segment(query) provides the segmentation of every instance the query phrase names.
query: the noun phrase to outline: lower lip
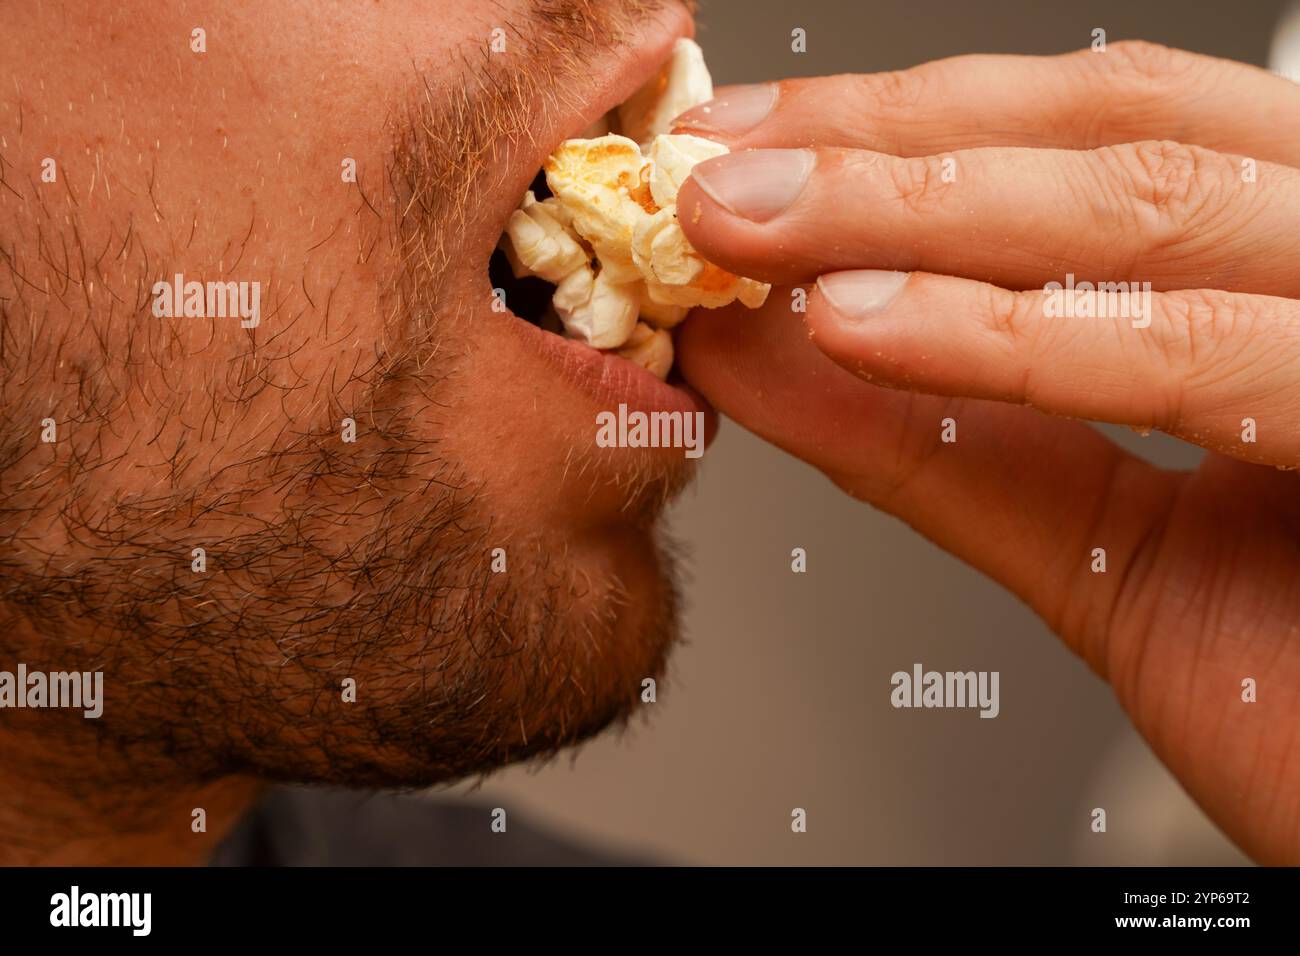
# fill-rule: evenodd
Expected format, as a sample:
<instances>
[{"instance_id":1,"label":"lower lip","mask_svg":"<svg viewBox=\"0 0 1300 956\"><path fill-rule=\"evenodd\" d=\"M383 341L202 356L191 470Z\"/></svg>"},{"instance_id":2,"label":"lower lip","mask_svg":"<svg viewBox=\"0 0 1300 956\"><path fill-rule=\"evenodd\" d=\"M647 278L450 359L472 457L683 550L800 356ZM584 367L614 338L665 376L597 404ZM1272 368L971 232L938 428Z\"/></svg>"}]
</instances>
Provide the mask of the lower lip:
<instances>
[{"instance_id":1,"label":"lower lip","mask_svg":"<svg viewBox=\"0 0 1300 956\"><path fill-rule=\"evenodd\" d=\"M705 414L705 443L711 443L718 429L718 416L712 406L697 392L687 384L668 384L634 363L611 352L602 352L581 343L541 329L511 314L509 326L526 340L526 346L540 354L557 370L561 377L594 398L604 410L616 410L619 404L626 404L628 411L700 413Z\"/></svg>"}]
</instances>

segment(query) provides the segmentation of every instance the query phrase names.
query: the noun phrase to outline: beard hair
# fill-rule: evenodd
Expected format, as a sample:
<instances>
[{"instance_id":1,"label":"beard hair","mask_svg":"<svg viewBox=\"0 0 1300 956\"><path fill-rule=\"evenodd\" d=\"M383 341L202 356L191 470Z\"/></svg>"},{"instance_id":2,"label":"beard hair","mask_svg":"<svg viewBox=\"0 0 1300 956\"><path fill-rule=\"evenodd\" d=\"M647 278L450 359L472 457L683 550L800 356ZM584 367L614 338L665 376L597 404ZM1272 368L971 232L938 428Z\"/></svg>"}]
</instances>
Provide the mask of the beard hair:
<instances>
[{"instance_id":1,"label":"beard hair","mask_svg":"<svg viewBox=\"0 0 1300 956\"><path fill-rule=\"evenodd\" d=\"M548 754L628 718L644 677L659 678L678 629L672 550L652 523L686 477L640 464L610 478L628 493L623 519L643 537L656 586L652 602L637 607L615 574L596 582L574 571L567 540L532 529L498 529L476 500L476 485L411 411L440 403L453 362L446 347L448 242L465 223L472 196L507 141L529 128L522 104L540 88L506 87L474 66L468 93L444 101L424 94L395 127L393 158L382 185L397 202L365 198L394 266L379 288L384 341L367 366L341 370L307 428L241 432L276 394L299 386L285 371L287 348L256 340L209 393L212 413L189 448L178 440L163 491L123 491L123 465L100 438L121 428L121 408L154 406L136 368L141 356L168 355L167 331L149 331L147 290L169 272L129 227L116 222L106 248L123 280L114 292L94 256L41 262L13 258L24 247L43 260L53 235L80 237L75 209L40 205L7 254L0 334L0 474L6 501L0 537L0 652L35 669L105 671L105 715L94 722L48 711L15 731L39 730L50 764L99 783L213 779L234 774L286 781L411 788L486 772L508 762ZM529 38L538 57L577 75L583 46L607 44L656 3L601 4L561 0L542 4ZM31 424L53 413L75 433L52 463L32 454ZM65 343L43 334L53 312L98 344L62 373ZM333 423L350 414L367 423L344 453ZM512 567L506 575L489 572L489 546L506 546ZM215 470L201 455L222 444L236 459ZM204 547L209 569L195 574L188 566L194 547ZM57 272L58 301L32 277ZM340 699L346 678L356 681L356 703ZM380 222L384 208L399 210L394 222Z\"/></svg>"},{"instance_id":2,"label":"beard hair","mask_svg":"<svg viewBox=\"0 0 1300 956\"><path fill-rule=\"evenodd\" d=\"M532 530L510 534L480 514L471 483L435 454L436 440L416 436L406 405L374 405L354 451L340 455L334 431L298 437L288 447L240 465L241 482L228 472L181 495L121 498L107 511L86 506L94 497L74 494L61 504L60 518L77 551L41 568L0 548L0 648L32 669L106 672L103 718L42 720L41 727L70 745L87 732L122 755L118 772L130 779L208 779L238 773L273 780L409 787L451 780L571 745L628 716L644 677L659 678L676 632L677 594L669 551L655 531L642 527L659 582L648 614L625 615L631 598L617 577L593 582L575 573L564 539ZM273 514L246 506L270 488L282 497ZM509 572L490 573L491 546L506 547ZM195 574L187 564L196 545L205 548L206 571ZM355 682L355 703L341 699L348 678ZM647 519L660 495L645 498Z\"/></svg>"}]
</instances>

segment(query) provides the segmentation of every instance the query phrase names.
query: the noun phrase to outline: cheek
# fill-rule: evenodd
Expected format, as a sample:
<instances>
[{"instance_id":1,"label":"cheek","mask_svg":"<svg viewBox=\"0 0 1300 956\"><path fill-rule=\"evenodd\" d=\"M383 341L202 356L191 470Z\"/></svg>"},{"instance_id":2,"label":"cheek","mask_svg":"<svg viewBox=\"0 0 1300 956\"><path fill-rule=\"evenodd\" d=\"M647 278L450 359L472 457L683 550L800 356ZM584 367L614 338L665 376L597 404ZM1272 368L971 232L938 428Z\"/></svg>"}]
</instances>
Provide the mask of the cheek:
<instances>
[{"instance_id":1,"label":"cheek","mask_svg":"<svg viewBox=\"0 0 1300 956\"><path fill-rule=\"evenodd\" d=\"M520 349L517 337L502 327L506 319L471 303L450 303L435 332L437 364L429 370L440 379L436 402L424 402L419 411L430 434L436 434L445 454L462 467L467 478L478 487L484 510L507 529L524 530L569 527L584 510L594 487L583 464L593 444L594 424L590 432L581 426L580 407L551 377L539 374L537 358ZM449 317L458 313L468 316L462 320Z\"/></svg>"}]
</instances>

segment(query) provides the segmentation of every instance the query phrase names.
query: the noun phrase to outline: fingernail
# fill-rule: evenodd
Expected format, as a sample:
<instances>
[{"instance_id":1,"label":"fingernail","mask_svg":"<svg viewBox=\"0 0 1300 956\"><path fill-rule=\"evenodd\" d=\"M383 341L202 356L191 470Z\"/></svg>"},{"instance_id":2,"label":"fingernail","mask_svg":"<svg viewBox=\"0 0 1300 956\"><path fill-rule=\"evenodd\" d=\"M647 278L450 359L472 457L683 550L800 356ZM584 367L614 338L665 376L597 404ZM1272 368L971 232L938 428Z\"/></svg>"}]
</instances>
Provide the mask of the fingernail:
<instances>
[{"instance_id":1,"label":"fingernail","mask_svg":"<svg viewBox=\"0 0 1300 956\"><path fill-rule=\"evenodd\" d=\"M804 149L763 149L738 152L706 161L692 169L692 177L711 199L737 216L756 222L766 222L782 212L793 203L803 188L814 164L813 153Z\"/></svg>"},{"instance_id":2,"label":"fingernail","mask_svg":"<svg viewBox=\"0 0 1300 956\"><path fill-rule=\"evenodd\" d=\"M728 91L725 96L708 101L685 112L673 120L673 127L682 127L734 136L744 134L758 125L771 113L777 98L778 90L776 84L754 84L737 87Z\"/></svg>"},{"instance_id":3,"label":"fingernail","mask_svg":"<svg viewBox=\"0 0 1300 956\"><path fill-rule=\"evenodd\" d=\"M909 278L911 273L880 270L858 270L826 274L818 278L817 285L821 293L836 311L845 318L857 320L864 319L886 308L897 296Z\"/></svg>"}]
</instances>

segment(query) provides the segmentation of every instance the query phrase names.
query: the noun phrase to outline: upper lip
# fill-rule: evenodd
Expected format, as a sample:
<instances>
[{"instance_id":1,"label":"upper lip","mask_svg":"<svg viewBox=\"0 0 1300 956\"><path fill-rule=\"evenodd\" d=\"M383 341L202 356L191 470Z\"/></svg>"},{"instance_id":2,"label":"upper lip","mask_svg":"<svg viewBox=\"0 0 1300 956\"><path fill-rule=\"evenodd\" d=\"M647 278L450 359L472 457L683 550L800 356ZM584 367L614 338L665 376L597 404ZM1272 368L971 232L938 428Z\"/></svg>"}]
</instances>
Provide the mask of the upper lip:
<instances>
[{"instance_id":1,"label":"upper lip","mask_svg":"<svg viewBox=\"0 0 1300 956\"><path fill-rule=\"evenodd\" d=\"M546 159L560 143L578 135L629 97L653 77L668 59L677 39L694 36L694 22L682 4L669 4L658 14L644 21L634 42L611 49L592 64L592 79L576 91L577 95L551 100L578 104L575 109L540 116L536 129L527 131L513 149L508 148L491 217L493 231L485 239L480 259L485 263L509 217Z\"/></svg>"},{"instance_id":2,"label":"upper lip","mask_svg":"<svg viewBox=\"0 0 1300 956\"><path fill-rule=\"evenodd\" d=\"M562 112L555 109L537 117L536 127L509 148L499 174L488 193L491 197L487 218L491 231L467 261L477 263L477 273L485 279L486 265L509 217L542 165L560 143L578 135L652 79L669 58L677 39L694 36L694 23L683 4L669 4L658 15L643 22L633 44L621 44L592 62L592 75L566 101L577 105ZM548 357L567 379L578 383L604 407L626 402L630 407L706 413L708 438L716 429L716 416L701 396L689 389L666 383L629 361L544 331L516 317L504 325L533 351Z\"/></svg>"}]
</instances>

